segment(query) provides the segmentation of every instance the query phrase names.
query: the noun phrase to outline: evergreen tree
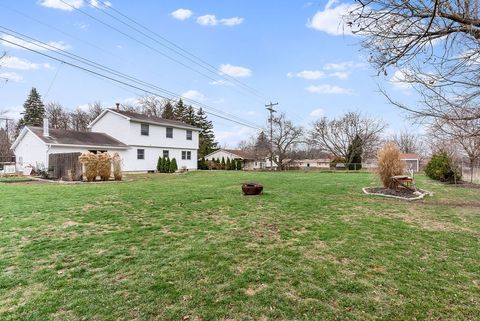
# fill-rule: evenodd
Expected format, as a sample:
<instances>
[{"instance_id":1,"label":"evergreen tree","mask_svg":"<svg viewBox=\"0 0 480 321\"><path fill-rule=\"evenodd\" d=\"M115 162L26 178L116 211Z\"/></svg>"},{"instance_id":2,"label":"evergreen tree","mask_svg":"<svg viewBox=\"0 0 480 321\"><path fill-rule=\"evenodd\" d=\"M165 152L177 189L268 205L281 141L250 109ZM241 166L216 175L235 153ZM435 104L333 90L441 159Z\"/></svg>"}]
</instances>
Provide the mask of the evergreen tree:
<instances>
[{"instance_id":1,"label":"evergreen tree","mask_svg":"<svg viewBox=\"0 0 480 321\"><path fill-rule=\"evenodd\" d=\"M187 122L187 108L184 104L181 98L175 105L174 110L174 119L180 121Z\"/></svg>"},{"instance_id":2,"label":"evergreen tree","mask_svg":"<svg viewBox=\"0 0 480 321\"><path fill-rule=\"evenodd\" d=\"M222 155L221 164L221 168L222 170L226 169L226 164L225 159Z\"/></svg>"},{"instance_id":3,"label":"evergreen tree","mask_svg":"<svg viewBox=\"0 0 480 321\"><path fill-rule=\"evenodd\" d=\"M164 159L163 157L159 157L157 164L157 172L161 172L159 173L163 172L164 163Z\"/></svg>"},{"instance_id":4,"label":"evergreen tree","mask_svg":"<svg viewBox=\"0 0 480 321\"><path fill-rule=\"evenodd\" d=\"M347 150L347 158L348 166L349 170L360 170L362 166L361 167L363 149L362 146L362 141L361 136L357 135L349 146Z\"/></svg>"},{"instance_id":5,"label":"evergreen tree","mask_svg":"<svg viewBox=\"0 0 480 321\"><path fill-rule=\"evenodd\" d=\"M45 115L45 108L40 95L34 87L31 90L29 95L23 106L24 108L23 116L19 122L19 125L36 126L42 126L43 122L43 119Z\"/></svg>"},{"instance_id":6,"label":"evergreen tree","mask_svg":"<svg viewBox=\"0 0 480 321\"><path fill-rule=\"evenodd\" d=\"M207 155L218 149L217 144L215 141L215 137L213 131L213 126L212 122L208 120L206 113L205 113L201 107L197 112L196 126L202 129L199 135L199 158Z\"/></svg>"},{"instance_id":7,"label":"evergreen tree","mask_svg":"<svg viewBox=\"0 0 480 321\"><path fill-rule=\"evenodd\" d=\"M226 168L227 170L231 170L231 163L230 158L227 158L226 164Z\"/></svg>"},{"instance_id":8,"label":"evergreen tree","mask_svg":"<svg viewBox=\"0 0 480 321\"><path fill-rule=\"evenodd\" d=\"M241 170L242 168L242 164L240 160L237 160L236 163L236 170Z\"/></svg>"},{"instance_id":9,"label":"evergreen tree","mask_svg":"<svg viewBox=\"0 0 480 321\"><path fill-rule=\"evenodd\" d=\"M190 105L187 109L186 115L186 119L185 122L190 125L195 126L197 126L197 116L196 116L194 108Z\"/></svg>"},{"instance_id":10,"label":"evergreen tree","mask_svg":"<svg viewBox=\"0 0 480 321\"><path fill-rule=\"evenodd\" d=\"M164 165L164 171L162 172L166 173L169 173L170 169L170 160L168 156L165 160Z\"/></svg>"},{"instance_id":11,"label":"evergreen tree","mask_svg":"<svg viewBox=\"0 0 480 321\"><path fill-rule=\"evenodd\" d=\"M174 157L170 163L169 171L170 173L174 173L176 172L178 168L177 163L175 158Z\"/></svg>"},{"instance_id":12,"label":"evergreen tree","mask_svg":"<svg viewBox=\"0 0 480 321\"><path fill-rule=\"evenodd\" d=\"M175 118L174 113L174 108L170 102L169 100L165 105L163 109L162 116L162 118L167 119L173 119Z\"/></svg>"},{"instance_id":13,"label":"evergreen tree","mask_svg":"<svg viewBox=\"0 0 480 321\"><path fill-rule=\"evenodd\" d=\"M258 136L255 142L255 146L254 147L256 156L260 158L263 158L269 155L271 146L270 142L266 134L262 131Z\"/></svg>"}]
</instances>

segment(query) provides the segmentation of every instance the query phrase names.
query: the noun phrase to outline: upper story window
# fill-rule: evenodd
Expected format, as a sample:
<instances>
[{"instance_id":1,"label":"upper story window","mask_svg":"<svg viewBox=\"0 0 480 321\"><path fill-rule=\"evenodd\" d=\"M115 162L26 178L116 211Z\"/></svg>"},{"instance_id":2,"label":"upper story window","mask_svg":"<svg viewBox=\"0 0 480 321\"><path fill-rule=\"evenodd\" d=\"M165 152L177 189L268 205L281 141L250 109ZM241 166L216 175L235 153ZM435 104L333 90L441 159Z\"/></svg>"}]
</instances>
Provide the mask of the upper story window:
<instances>
[{"instance_id":1,"label":"upper story window","mask_svg":"<svg viewBox=\"0 0 480 321\"><path fill-rule=\"evenodd\" d=\"M186 133L186 139L188 140L192 140L192 132L191 130L187 130Z\"/></svg>"},{"instance_id":2,"label":"upper story window","mask_svg":"<svg viewBox=\"0 0 480 321\"><path fill-rule=\"evenodd\" d=\"M166 128L166 137L169 138L173 138L173 128Z\"/></svg>"},{"instance_id":3,"label":"upper story window","mask_svg":"<svg viewBox=\"0 0 480 321\"><path fill-rule=\"evenodd\" d=\"M141 124L141 135L144 136L149 136L149 125L147 124Z\"/></svg>"}]
</instances>

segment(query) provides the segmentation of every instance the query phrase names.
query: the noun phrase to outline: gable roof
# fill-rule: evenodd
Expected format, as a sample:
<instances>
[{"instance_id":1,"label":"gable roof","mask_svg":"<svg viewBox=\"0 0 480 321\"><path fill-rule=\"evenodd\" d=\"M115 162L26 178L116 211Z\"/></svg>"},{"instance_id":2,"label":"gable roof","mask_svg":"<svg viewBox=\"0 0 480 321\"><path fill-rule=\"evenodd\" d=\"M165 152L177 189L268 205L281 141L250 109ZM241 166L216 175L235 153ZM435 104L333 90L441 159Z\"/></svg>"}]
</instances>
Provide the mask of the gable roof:
<instances>
[{"instance_id":1,"label":"gable roof","mask_svg":"<svg viewBox=\"0 0 480 321\"><path fill-rule=\"evenodd\" d=\"M78 146L101 147L107 147L123 149L128 147L128 146L116 139L104 133L90 132L83 132L70 130L56 129L49 129L49 136L47 137L43 136L43 128L28 126L26 128L46 144L53 145L74 145Z\"/></svg>"},{"instance_id":2,"label":"gable roof","mask_svg":"<svg viewBox=\"0 0 480 321\"><path fill-rule=\"evenodd\" d=\"M202 129L196 127L188 124L184 122L174 120L166 119L160 117L152 116L130 111L119 110L111 108L105 110L94 120L88 125L89 128L108 112L123 116L124 117L131 121L152 124L156 125L169 126L173 127L193 130L198 131L202 131Z\"/></svg>"},{"instance_id":3,"label":"gable roof","mask_svg":"<svg viewBox=\"0 0 480 321\"><path fill-rule=\"evenodd\" d=\"M233 155L240 159L251 159L249 160L259 159L259 157L256 157L254 153L249 151L242 150L224 149L219 149L215 151L204 157L208 157L218 152L223 151Z\"/></svg>"}]
</instances>

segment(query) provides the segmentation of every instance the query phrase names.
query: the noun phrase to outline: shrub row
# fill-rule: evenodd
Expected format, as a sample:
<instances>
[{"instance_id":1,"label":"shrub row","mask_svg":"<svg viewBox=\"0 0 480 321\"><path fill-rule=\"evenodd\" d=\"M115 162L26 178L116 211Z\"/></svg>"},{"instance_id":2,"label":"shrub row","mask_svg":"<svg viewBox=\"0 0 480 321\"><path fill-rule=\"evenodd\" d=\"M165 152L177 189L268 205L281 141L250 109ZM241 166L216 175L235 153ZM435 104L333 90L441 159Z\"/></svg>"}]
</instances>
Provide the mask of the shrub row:
<instances>
[{"instance_id":1,"label":"shrub row","mask_svg":"<svg viewBox=\"0 0 480 321\"><path fill-rule=\"evenodd\" d=\"M159 157L157 164L157 172L164 173L173 173L177 171L178 169L177 163L175 158L171 158L173 159L171 161L169 157Z\"/></svg>"}]
</instances>

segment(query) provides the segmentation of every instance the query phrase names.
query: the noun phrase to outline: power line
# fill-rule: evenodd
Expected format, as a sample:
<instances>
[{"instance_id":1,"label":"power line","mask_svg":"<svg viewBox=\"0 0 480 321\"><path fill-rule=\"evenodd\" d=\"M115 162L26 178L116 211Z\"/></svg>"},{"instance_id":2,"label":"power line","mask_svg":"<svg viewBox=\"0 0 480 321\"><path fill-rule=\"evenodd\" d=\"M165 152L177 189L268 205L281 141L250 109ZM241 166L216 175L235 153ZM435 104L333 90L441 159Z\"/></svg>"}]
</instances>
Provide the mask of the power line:
<instances>
[{"instance_id":1,"label":"power line","mask_svg":"<svg viewBox=\"0 0 480 321\"><path fill-rule=\"evenodd\" d=\"M261 92L239 80L227 74L222 73L216 67L190 52L156 32L135 20L129 17L111 6L106 5L104 1L100 1L106 9L104 10L95 5L95 9L99 10L103 13L116 20L146 37L154 41L164 47L183 57L191 62L216 75L231 83L233 82L241 86L256 96L263 99L265 98ZM135 27L108 13L107 10L111 10L136 25L169 44L168 46Z\"/></svg>"},{"instance_id":2,"label":"power line","mask_svg":"<svg viewBox=\"0 0 480 321\"><path fill-rule=\"evenodd\" d=\"M131 84L121 80L116 79L110 76L103 74L82 66L72 63L50 55L34 49L28 47L3 38L0 38L3 41L35 53L43 56L63 63L70 66L84 71L85 72L95 75L132 88L169 100L173 99L159 94L150 90L140 87L134 84ZM255 129L261 128L261 126L253 126L243 122L221 115L205 110L205 112L213 116L233 122L241 125ZM208 105L203 104L204 107Z\"/></svg>"},{"instance_id":3,"label":"power line","mask_svg":"<svg viewBox=\"0 0 480 321\"><path fill-rule=\"evenodd\" d=\"M121 72L115 70L111 68L82 57L51 45L43 42L39 40L5 27L0 26L0 29L3 29L5 34L10 35L23 41L33 44L38 47L55 52L55 53L90 66L115 75L133 82L164 93L177 98L181 98L187 102L203 106L207 109L213 110L215 113L220 114L219 113L231 118L235 118L243 123L247 124L248 123L254 127L258 127L258 125L240 118L234 115L217 109L189 98L182 97L182 96L170 91Z\"/></svg>"}]
</instances>

